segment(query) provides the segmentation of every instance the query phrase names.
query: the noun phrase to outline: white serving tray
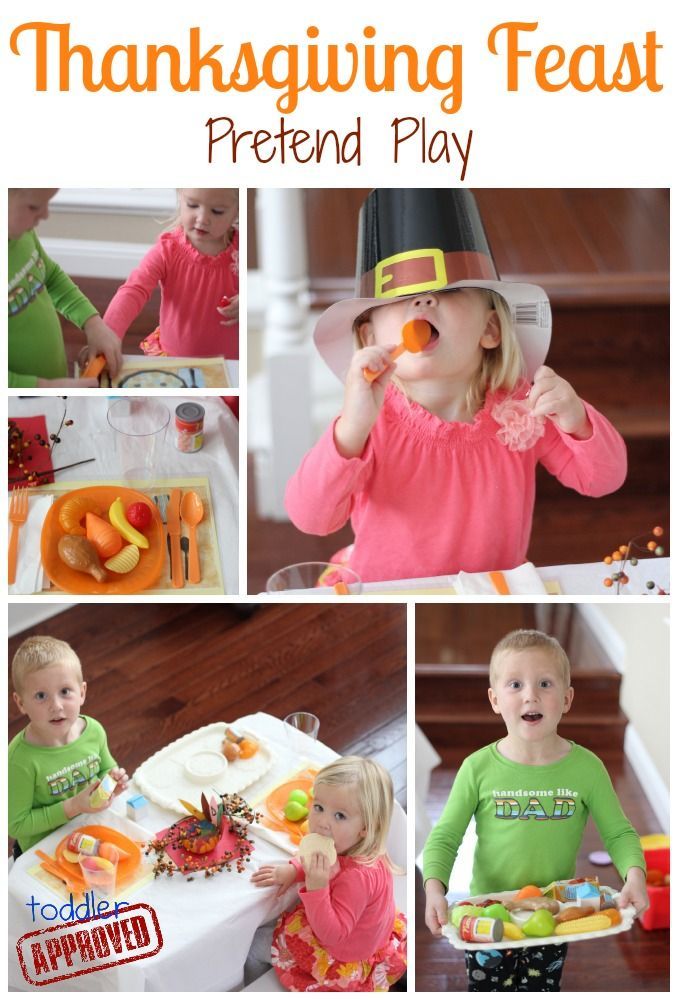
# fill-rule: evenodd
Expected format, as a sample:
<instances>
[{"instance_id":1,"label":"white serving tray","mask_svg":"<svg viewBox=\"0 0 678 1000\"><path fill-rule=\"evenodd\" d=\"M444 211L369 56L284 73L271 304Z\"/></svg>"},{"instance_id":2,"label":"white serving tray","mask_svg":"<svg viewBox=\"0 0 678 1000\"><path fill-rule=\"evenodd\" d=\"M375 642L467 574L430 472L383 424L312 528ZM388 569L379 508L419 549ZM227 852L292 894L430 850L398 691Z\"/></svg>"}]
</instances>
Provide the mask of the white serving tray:
<instances>
[{"instance_id":1,"label":"white serving tray","mask_svg":"<svg viewBox=\"0 0 678 1000\"><path fill-rule=\"evenodd\" d=\"M200 757L206 750L219 755L228 723L216 722L205 726L178 739L156 753L138 767L134 775L134 780L142 794L161 807L181 813L187 812L178 799L182 799L199 807L202 792L209 800L211 793L232 794L241 792L268 772L273 762L272 754L266 742L253 732L233 725L239 735L250 737L259 743L259 750L249 759L230 762L223 758L224 766L220 774L199 779L190 775L186 767L192 762L193 768L202 761L206 763L209 755Z\"/></svg>"},{"instance_id":2,"label":"white serving tray","mask_svg":"<svg viewBox=\"0 0 678 1000\"><path fill-rule=\"evenodd\" d=\"M487 951L533 947L546 944L557 945L606 937L628 931L634 922L636 911L632 906L619 911L622 918L621 923L604 930L593 931L563 935L553 935L546 937L527 937L519 940L504 940L497 942L469 942L462 940L457 929L449 921L442 930L443 936L448 939L454 948L461 950L478 950ZM513 900L518 889L510 891L464 897L471 903L477 903L489 898L503 902ZM616 900L620 894L607 887L600 886ZM562 910L575 905L587 905L574 902L560 904ZM459 904L452 904L449 911L451 915L452 907Z\"/></svg>"}]
</instances>

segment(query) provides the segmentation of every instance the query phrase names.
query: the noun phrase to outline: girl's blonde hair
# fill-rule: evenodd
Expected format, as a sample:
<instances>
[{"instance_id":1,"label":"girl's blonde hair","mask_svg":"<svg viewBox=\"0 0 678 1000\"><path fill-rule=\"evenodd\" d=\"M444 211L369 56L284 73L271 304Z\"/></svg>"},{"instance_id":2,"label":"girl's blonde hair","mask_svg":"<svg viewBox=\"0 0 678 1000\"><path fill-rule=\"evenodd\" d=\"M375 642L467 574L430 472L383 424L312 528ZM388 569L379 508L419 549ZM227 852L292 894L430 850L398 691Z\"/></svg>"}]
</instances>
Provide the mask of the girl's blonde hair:
<instances>
[{"instance_id":1,"label":"girl's blonde hair","mask_svg":"<svg viewBox=\"0 0 678 1000\"><path fill-rule=\"evenodd\" d=\"M32 636L23 641L15 653L12 663L12 680L15 692L21 694L26 677L35 672L56 665L72 667L79 683L82 683L82 669L80 659L70 645L65 641L49 636Z\"/></svg>"},{"instance_id":2,"label":"girl's blonde hair","mask_svg":"<svg viewBox=\"0 0 678 1000\"><path fill-rule=\"evenodd\" d=\"M481 294L487 307L496 313L501 335L500 343L494 348L482 348L482 358L478 369L470 381L466 395L467 408L471 414L475 414L484 404L487 393L503 389L509 392L513 391L519 379L524 373L524 364L521 350L516 336L510 309L505 299L498 293L491 289L473 288ZM379 306L364 311L353 323L353 331L357 347L365 346L361 333L362 324L369 322L374 308L383 308ZM404 392L402 384L395 376L393 382Z\"/></svg>"},{"instance_id":3,"label":"girl's blonde hair","mask_svg":"<svg viewBox=\"0 0 678 1000\"><path fill-rule=\"evenodd\" d=\"M366 833L362 840L344 853L362 864L371 864L382 858L393 872L400 872L387 855L386 846L393 810L393 784L390 776L383 766L372 759L346 755L321 769L315 779L314 785L341 786L354 784L361 816Z\"/></svg>"}]
</instances>

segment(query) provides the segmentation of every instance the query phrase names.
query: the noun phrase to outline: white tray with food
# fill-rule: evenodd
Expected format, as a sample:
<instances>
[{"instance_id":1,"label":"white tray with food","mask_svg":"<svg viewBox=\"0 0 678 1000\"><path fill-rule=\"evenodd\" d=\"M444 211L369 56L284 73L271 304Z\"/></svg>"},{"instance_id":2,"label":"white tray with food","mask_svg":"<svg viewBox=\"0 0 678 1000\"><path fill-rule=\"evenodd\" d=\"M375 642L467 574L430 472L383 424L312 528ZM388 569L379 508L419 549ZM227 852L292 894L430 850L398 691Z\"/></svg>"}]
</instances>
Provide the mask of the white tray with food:
<instances>
[{"instance_id":1,"label":"white tray with food","mask_svg":"<svg viewBox=\"0 0 678 1000\"><path fill-rule=\"evenodd\" d=\"M204 791L208 799L212 790L222 795L240 793L268 772L273 762L271 751L265 741L256 734L222 722L217 722L202 727L174 741L141 764L134 774L134 780L142 794L161 807L184 813L180 800L197 803Z\"/></svg>"},{"instance_id":2,"label":"white tray with food","mask_svg":"<svg viewBox=\"0 0 678 1000\"><path fill-rule=\"evenodd\" d=\"M597 879L573 879L553 883L543 888L529 886L522 889L468 897L450 906L447 923L442 932L455 949L478 950L510 949L568 943L605 937L629 931L637 914L633 907L618 909L619 892L598 884Z\"/></svg>"}]
</instances>

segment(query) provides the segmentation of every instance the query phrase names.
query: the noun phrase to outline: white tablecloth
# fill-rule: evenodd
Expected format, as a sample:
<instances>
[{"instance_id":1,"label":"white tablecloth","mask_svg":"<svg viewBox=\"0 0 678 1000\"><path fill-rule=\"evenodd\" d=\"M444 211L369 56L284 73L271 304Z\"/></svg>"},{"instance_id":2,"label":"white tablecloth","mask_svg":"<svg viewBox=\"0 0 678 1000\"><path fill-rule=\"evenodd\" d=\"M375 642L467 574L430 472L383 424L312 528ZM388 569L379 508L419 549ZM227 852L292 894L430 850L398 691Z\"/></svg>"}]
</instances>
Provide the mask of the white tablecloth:
<instances>
[{"instance_id":1,"label":"white tablecloth","mask_svg":"<svg viewBox=\"0 0 678 1000\"><path fill-rule=\"evenodd\" d=\"M134 891L121 894L129 903L146 902L156 910L164 944L157 955L110 970L77 977L46 988L78 991L182 991L199 992L237 989L242 979L242 968L256 928L292 905L296 892L294 887L278 900L273 889L257 889L250 881L250 873L261 865L283 863L291 856L259 835L254 835L255 851L245 874L223 872L209 880L199 876L189 883L180 875L152 880ZM265 737L273 752L274 765L267 775L241 793L250 802L308 762L323 766L338 755L326 746L307 737L303 758L291 749L283 722L263 712L234 720L224 720ZM29 850L14 863L9 875L9 986L29 990L17 962L16 942L23 934L58 921L31 921L31 911L26 904L32 897L61 906L65 902L27 873L38 862L33 850ZM152 804L147 815L138 821L152 836L180 817ZM50 855L67 832L87 824L92 818L84 814L48 836L37 846ZM115 801L114 812L124 814L126 799L137 791L132 781L130 789ZM97 815L96 822L106 826L108 811Z\"/></svg>"},{"instance_id":2,"label":"white tablecloth","mask_svg":"<svg viewBox=\"0 0 678 1000\"><path fill-rule=\"evenodd\" d=\"M172 414L181 402L196 400L205 408L205 435L203 449L191 454L178 451L173 442L173 418L170 422L157 466L157 477L205 477L209 479L225 589L230 594L238 593L238 454L239 425L229 408L216 396L160 397ZM53 457L53 467L61 467L82 459L95 458L93 462L56 474L56 482L92 480L122 480L114 448L113 433L107 422L107 411L111 398L118 398L117 394L106 395L73 395L68 398L68 419L73 420L73 425L62 429ZM32 398L10 397L8 401L9 418L46 415L48 433L56 433L63 415L64 401L62 397L52 395Z\"/></svg>"},{"instance_id":3,"label":"white tablecloth","mask_svg":"<svg viewBox=\"0 0 678 1000\"><path fill-rule=\"evenodd\" d=\"M556 583L563 595L598 595L610 597L615 595L615 588L606 588L603 582L613 568L601 562L537 567L537 573L545 585ZM628 596L647 594L657 596L660 588L670 593L670 560L667 556L640 560L637 566L627 566L626 571L630 582L622 587L621 594ZM448 576L363 583L361 592L365 594L422 595L448 592L454 594L452 578ZM323 596L333 594L333 588L328 587L305 590L287 591L287 595ZM654 590L647 590L646 584L649 580L655 583Z\"/></svg>"}]
</instances>

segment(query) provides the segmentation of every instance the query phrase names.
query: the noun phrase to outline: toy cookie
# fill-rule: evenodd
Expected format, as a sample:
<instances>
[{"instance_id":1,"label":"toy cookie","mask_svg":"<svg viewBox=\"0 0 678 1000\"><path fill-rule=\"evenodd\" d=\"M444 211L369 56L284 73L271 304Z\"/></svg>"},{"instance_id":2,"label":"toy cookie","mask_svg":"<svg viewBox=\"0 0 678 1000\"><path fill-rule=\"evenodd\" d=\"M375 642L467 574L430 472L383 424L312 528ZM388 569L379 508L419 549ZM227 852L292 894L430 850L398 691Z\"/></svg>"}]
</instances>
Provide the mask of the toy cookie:
<instances>
[{"instance_id":1,"label":"toy cookie","mask_svg":"<svg viewBox=\"0 0 678 1000\"><path fill-rule=\"evenodd\" d=\"M300 842L299 849L299 855L305 864L310 861L314 853L321 853L327 857L330 865L335 864L337 857L336 849L332 839L315 833L310 833L303 837Z\"/></svg>"}]
</instances>

